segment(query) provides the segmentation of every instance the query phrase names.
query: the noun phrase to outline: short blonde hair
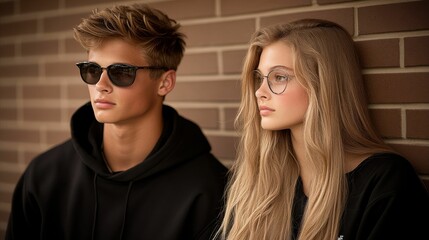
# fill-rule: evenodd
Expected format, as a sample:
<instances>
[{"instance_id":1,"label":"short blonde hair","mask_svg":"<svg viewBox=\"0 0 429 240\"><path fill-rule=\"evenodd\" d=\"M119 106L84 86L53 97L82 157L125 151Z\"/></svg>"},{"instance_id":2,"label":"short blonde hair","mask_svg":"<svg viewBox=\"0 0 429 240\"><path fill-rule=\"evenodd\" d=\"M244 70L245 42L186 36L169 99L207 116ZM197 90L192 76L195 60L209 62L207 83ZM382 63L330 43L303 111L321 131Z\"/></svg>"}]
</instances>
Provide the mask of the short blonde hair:
<instances>
[{"instance_id":1,"label":"short blonde hair","mask_svg":"<svg viewBox=\"0 0 429 240\"><path fill-rule=\"evenodd\" d=\"M160 66L175 70L177 69L183 57L185 49L185 35L178 31L180 25L174 20L170 18L164 13L145 4L135 4L131 5L122 5L111 7L100 11L96 10L87 18L83 19L81 23L74 29L74 38L87 50L98 47L104 40L116 38L122 39L130 43L139 45L149 65Z\"/></svg>"}]
</instances>

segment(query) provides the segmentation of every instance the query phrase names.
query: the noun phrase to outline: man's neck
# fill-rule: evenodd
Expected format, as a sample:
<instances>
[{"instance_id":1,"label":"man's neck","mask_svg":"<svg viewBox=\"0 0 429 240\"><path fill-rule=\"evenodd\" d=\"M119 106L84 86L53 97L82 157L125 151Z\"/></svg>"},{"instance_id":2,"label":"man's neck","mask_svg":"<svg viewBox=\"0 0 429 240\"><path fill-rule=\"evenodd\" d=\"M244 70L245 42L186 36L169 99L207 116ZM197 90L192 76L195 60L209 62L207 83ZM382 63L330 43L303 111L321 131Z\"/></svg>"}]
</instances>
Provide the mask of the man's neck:
<instances>
[{"instance_id":1,"label":"man's neck","mask_svg":"<svg viewBox=\"0 0 429 240\"><path fill-rule=\"evenodd\" d=\"M135 127L119 127L114 124L104 124L103 143L103 150L105 159L107 164L112 172L125 171L137 165L146 159L155 146L161 135L163 126L162 120L159 121L151 121L151 124L142 124Z\"/></svg>"}]
</instances>

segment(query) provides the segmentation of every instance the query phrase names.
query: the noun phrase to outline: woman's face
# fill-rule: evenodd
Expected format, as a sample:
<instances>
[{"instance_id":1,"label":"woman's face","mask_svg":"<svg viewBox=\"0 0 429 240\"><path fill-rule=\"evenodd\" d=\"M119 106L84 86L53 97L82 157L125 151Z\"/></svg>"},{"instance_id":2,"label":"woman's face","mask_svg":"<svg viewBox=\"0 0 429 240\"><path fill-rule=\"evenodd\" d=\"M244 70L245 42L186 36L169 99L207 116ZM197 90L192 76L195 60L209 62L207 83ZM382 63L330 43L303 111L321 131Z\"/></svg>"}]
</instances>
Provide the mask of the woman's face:
<instances>
[{"instance_id":1,"label":"woman's face","mask_svg":"<svg viewBox=\"0 0 429 240\"><path fill-rule=\"evenodd\" d=\"M270 72L271 87L277 94L273 93L270 89L267 77L263 78L262 84L257 88L255 93L258 103L261 119L261 125L263 129L270 130L278 130L298 128L302 126L305 114L308 107L308 95L305 89L297 80L294 73L292 51L290 47L283 42L278 41L267 46L262 51L257 69L263 76L267 76ZM275 91L273 87L275 83L274 80L283 81L287 81L286 88L283 92Z\"/></svg>"}]
</instances>

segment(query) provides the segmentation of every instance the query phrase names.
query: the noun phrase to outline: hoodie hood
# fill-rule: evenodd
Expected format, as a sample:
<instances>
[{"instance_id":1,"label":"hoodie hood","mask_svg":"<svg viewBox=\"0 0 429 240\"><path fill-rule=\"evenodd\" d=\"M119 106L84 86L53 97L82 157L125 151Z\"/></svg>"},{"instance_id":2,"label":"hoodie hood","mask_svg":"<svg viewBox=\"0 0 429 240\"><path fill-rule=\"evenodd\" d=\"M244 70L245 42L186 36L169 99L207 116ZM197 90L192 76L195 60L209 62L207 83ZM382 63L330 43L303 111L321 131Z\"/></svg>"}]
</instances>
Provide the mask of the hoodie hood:
<instances>
[{"instance_id":1,"label":"hoodie hood","mask_svg":"<svg viewBox=\"0 0 429 240\"><path fill-rule=\"evenodd\" d=\"M88 102L76 111L73 115L71 121L71 132L73 144L83 163L100 177L121 182L135 181L144 178L157 174L202 155L210 154L211 148L209 143L199 127L191 121L180 116L177 111L167 105L163 105L164 128L160 138L152 151L146 159L142 159L142 162L136 166L123 172L115 173L110 173L103 159L101 149L103 129L103 124L96 121L91 104Z\"/></svg>"}]
</instances>

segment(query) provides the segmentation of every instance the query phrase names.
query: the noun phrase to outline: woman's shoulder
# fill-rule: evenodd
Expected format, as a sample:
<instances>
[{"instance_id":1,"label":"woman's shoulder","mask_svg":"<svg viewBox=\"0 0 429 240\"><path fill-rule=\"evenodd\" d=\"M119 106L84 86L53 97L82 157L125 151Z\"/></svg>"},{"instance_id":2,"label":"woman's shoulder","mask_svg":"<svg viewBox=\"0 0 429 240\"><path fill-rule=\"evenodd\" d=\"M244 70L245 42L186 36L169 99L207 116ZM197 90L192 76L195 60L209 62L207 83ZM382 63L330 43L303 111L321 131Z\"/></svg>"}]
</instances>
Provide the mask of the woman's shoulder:
<instances>
[{"instance_id":1,"label":"woman's shoulder","mask_svg":"<svg viewBox=\"0 0 429 240\"><path fill-rule=\"evenodd\" d=\"M364 191L378 192L378 194L399 194L415 192L421 192L425 187L411 163L407 159L400 155L393 153L379 153L371 156L366 159L357 167L347 175L349 181L353 190Z\"/></svg>"},{"instance_id":2,"label":"woman's shoulder","mask_svg":"<svg viewBox=\"0 0 429 240\"><path fill-rule=\"evenodd\" d=\"M354 170L350 172L350 175L354 175L358 173L376 174L380 174L409 171L414 171L414 169L410 162L407 159L400 155L395 153L378 153L370 156L366 159L361 162Z\"/></svg>"}]
</instances>

